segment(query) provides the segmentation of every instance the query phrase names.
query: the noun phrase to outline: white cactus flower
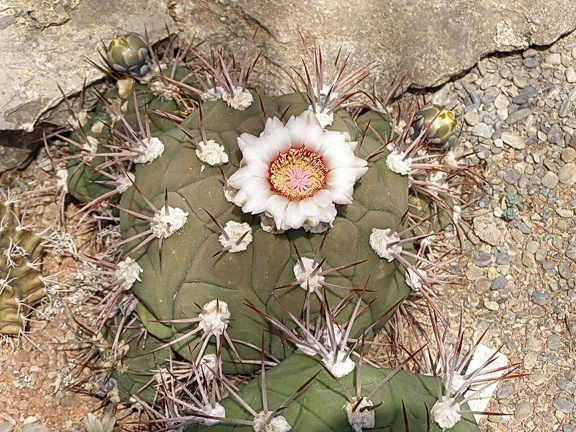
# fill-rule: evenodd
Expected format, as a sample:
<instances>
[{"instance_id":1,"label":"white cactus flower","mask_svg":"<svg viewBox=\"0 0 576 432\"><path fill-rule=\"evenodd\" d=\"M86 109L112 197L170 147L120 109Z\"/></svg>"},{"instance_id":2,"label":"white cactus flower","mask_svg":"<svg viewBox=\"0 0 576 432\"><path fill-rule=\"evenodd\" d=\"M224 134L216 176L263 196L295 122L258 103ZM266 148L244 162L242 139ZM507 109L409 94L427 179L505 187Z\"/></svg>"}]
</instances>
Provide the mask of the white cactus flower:
<instances>
[{"instance_id":1,"label":"white cactus flower","mask_svg":"<svg viewBox=\"0 0 576 432\"><path fill-rule=\"evenodd\" d=\"M244 133L237 141L243 156L241 168L232 175L227 182L239 191L234 198L234 203L242 208L245 213L257 214L266 213L274 219L277 230L297 229L304 227L315 227L321 224L331 224L336 216L336 204L351 204L354 184L368 170L366 161L355 156L354 152L357 142L350 142L348 133L333 131L324 131L313 114L307 111L297 117L292 117L285 125L277 118L269 118L262 134L258 137Z\"/></svg>"}]
</instances>

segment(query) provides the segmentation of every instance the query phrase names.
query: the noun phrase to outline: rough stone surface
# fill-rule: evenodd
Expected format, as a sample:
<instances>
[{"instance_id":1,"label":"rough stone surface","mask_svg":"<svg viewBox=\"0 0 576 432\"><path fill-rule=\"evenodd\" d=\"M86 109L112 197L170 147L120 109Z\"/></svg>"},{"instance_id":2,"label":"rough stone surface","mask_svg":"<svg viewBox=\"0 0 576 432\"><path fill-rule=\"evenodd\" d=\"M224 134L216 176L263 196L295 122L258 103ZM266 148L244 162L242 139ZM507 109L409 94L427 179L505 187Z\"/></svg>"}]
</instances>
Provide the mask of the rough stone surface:
<instances>
[{"instance_id":1,"label":"rough stone surface","mask_svg":"<svg viewBox=\"0 0 576 432\"><path fill-rule=\"evenodd\" d=\"M298 0L291 2L280 0L181 0L136 2L128 0L104 0L96 2L87 0L10 0L2 3L0 14L0 75L7 78L0 81L0 172L23 163L42 137L37 127L47 125L65 125L63 110L52 110L62 101L58 83L66 94L78 93L85 79L88 84L102 77L85 59L97 59L97 48L101 40L107 42L115 34L146 29L154 42L167 26L173 28L174 22L185 35L233 49L244 47L256 29L260 30L256 43L263 51L261 75L253 77L252 83L271 94L286 90L293 84L284 71L300 67L303 53L301 38L322 48L326 59L333 59L341 47L344 53L353 52L351 68L376 61L380 66L377 76L384 89L395 79L402 77L404 86L426 87L435 86L471 67L482 57L491 52L524 49L532 45L547 45L576 28L576 9L563 0L512 0L504 7L499 0L448 2L383 2L376 0L353 3L334 0ZM481 88L493 88L499 75L492 73Z\"/></svg>"},{"instance_id":2,"label":"rough stone surface","mask_svg":"<svg viewBox=\"0 0 576 432\"><path fill-rule=\"evenodd\" d=\"M66 95L81 92L84 83L90 84L103 76L87 60L99 61L98 49L116 34L132 31L144 32L146 27L152 42L165 35L165 26L171 22L165 2L161 0L138 2L123 0L102 0L97 2L86 0L56 0L48 2L37 0L7 0L0 7L0 80L0 172L23 163L29 157L30 151L40 145L42 136L40 127L49 125L64 126L67 115L58 85Z\"/></svg>"},{"instance_id":3,"label":"rough stone surface","mask_svg":"<svg viewBox=\"0 0 576 432\"><path fill-rule=\"evenodd\" d=\"M354 60L358 65L374 59L383 65L379 75L385 84L405 75L405 83L421 87L437 86L454 75L470 68L485 54L496 51L513 51L533 45L547 45L576 27L576 10L564 0L537 1L511 0L505 6L498 0L447 2L428 1L386 2L375 0L356 2L301 0L286 2L282 0L251 0L207 2L200 0L181 0L170 2L173 14L181 29L208 41L229 44L231 35L243 35L248 39L257 27L264 32L264 56L269 63L286 68L299 65L302 53L299 31L307 42L318 44L330 58L342 47L344 51L354 51ZM284 73L276 67L269 72L279 76ZM278 78L285 84L286 78Z\"/></svg>"}]
</instances>

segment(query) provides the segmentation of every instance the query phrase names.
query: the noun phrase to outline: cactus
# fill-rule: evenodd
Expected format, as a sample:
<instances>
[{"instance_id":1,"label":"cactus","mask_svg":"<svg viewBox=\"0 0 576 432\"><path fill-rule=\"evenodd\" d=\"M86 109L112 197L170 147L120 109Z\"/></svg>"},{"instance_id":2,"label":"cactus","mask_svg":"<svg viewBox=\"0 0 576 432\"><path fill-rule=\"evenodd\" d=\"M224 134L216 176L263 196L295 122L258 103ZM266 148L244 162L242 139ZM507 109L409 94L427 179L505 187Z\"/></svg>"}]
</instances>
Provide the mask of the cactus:
<instances>
[{"instance_id":1,"label":"cactus","mask_svg":"<svg viewBox=\"0 0 576 432\"><path fill-rule=\"evenodd\" d=\"M440 430L428 421L433 404L444 397L442 379L370 367L355 351L381 328L408 295L422 295L433 305L435 280L425 271L431 264L421 253L423 241L450 223L454 194L448 183L462 171L442 161L448 153L429 146L450 142L451 130L417 119L418 134L393 130L389 115L374 105L356 100L355 86L368 75L369 66L345 76L346 61L336 70L329 85L324 85L320 53L311 54L314 71L300 75L306 90L272 98L245 87L254 63L227 61L221 55L212 64L190 48L193 59L185 61L178 54L167 69L154 64L151 74L110 89L86 124L70 138L69 191L92 211L105 199L119 223L122 235L116 262L104 265L107 283L101 287L107 305L101 317L112 331L126 320L114 307L122 293L129 292L138 299L135 313L149 334L147 339L135 338L115 375L123 398L137 391L139 401L157 416L152 400L163 399L170 412L164 416L167 425L191 423L190 430L231 430L239 423L264 431L276 430L268 423L289 424L298 430L341 430L373 427L379 430ZM272 365L263 387L273 394L268 402L282 410L268 416L266 406L258 406L264 417L219 424L226 418L245 419L250 401L257 401L258 379L236 388L226 376L250 377ZM367 408L354 398L352 371L361 369L364 375L356 383L371 394L373 406ZM349 399L351 417L373 411L376 420L360 419L349 427L342 408ZM450 431L478 430L472 417L466 414ZM437 186L426 192L426 175L439 172ZM173 356L187 365L187 373L174 370ZM459 421L462 398L449 403ZM85 152L81 142L98 141L98 148ZM433 129L444 134L440 139L425 132ZM187 401L178 407L177 393ZM205 366L211 355L216 363ZM178 383L182 373L187 384ZM195 390L186 390L193 381Z\"/></svg>"},{"instance_id":2,"label":"cactus","mask_svg":"<svg viewBox=\"0 0 576 432\"><path fill-rule=\"evenodd\" d=\"M41 279L41 259L43 251L42 240L32 231L22 226L21 222L20 209L14 201L5 197L0 205L0 238L2 253L0 257L0 335L18 335L25 330L27 316L44 295L45 291L44 283Z\"/></svg>"}]
</instances>

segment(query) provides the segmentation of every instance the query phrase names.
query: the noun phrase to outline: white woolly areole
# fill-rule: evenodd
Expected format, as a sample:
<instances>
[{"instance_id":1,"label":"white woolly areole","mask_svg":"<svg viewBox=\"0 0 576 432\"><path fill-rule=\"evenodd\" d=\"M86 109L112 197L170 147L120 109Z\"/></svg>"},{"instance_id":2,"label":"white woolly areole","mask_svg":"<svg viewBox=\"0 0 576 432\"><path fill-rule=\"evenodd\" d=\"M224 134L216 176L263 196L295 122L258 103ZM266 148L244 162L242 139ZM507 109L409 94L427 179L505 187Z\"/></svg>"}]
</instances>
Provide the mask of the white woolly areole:
<instances>
[{"instance_id":1,"label":"white woolly areole","mask_svg":"<svg viewBox=\"0 0 576 432\"><path fill-rule=\"evenodd\" d=\"M245 251L247 247L253 240L252 230L249 224L232 221L228 221L224 227L224 231L227 235L221 234L218 239L219 243L229 252L233 253L238 252Z\"/></svg>"},{"instance_id":2,"label":"white woolly areole","mask_svg":"<svg viewBox=\"0 0 576 432\"><path fill-rule=\"evenodd\" d=\"M55 172L56 178L56 185L57 189L63 191L64 193L68 193L68 171L65 169L60 169Z\"/></svg>"},{"instance_id":3,"label":"white woolly areole","mask_svg":"<svg viewBox=\"0 0 576 432\"><path fill-rule=\"evenodd\" d=\"M366 398L362 398L359 404L357 401L347 403L344 407L347 415L348 421L354 432L361 432L365 429L373 429L375 426L375 410L373 409L373 402Z\"/></svg>"},{"instance_id":4,"label":"white woolly areole","mask_svg":"<svg viewBox=\"0 0 576 432\"><path fill-rule=\"evenodd\" d=\"M223 94L225 93L224 89L222 87L216 86L218 87L208 89L208 90L201 94L201 97L200 95L202 101L216 101L223 98Z\"/></svg>"},{"instance_id":5,"label":"white woolly areole","mask_svg":"<svg viewBox=\"0 0 576 432\"><path fill-rule=\"evenodd\" d=\"M229 159L224 147L214 141L216 140L198 141L195 152L197 157L203 162L207 163L208 165L215 166L227 163Z\"/></svg>"},{"instance_id":6,"label":"white woolly areole","mask_svg":"<svg viewBox=\"0 0 576 432\"><path fill-rule=\"evenodd\" d=\"M320 289L325 279L322 275L318 274L323 271L320 267L314 275L311 274L317 266L313 258L301 257L302 266L298 261L293 268L293 272L296 280L303 289L312 292L318 289Z\"/></svg>"},{"instance_id":7,"label":"white woolly areole","mask_svg":"<svg viewBox=\"0 0 576 432\"><path fill-rule=\"evenodd\" d=\"M399 174L404 175L408 175L411 171L412 159L407 157L404 153L394 150L388 156L386 160L387 167L392 171Z\"/></svg>"},{"instance_id":8,"label":"white woolly areole","mask_svg":"<svg viewBox=\"0 0 576 432\"><path fill-rule=\"evenodd\" d=\"M332 323L332 331L334 335L334 340L337 346L333 346L330 334L328 328L323 329L320 342L321 342L323 346L332 351L336 350L338 346L342 345L342 342L344 338L345 334L344 332L337 323Z\"/></svg>"},{"instance_id":9,"label":"white woolly areole","mask_svg":"<svg viewBox=\"0 0 576 432\"><path fill-rule=\"evenodd\" d=\"M390 229L381 229L373 228L369 240L369 244L378 256L385 259L391 263L394 259L394 255L399 255L403 248L398 244L392 244L400 241L399 235Z\"/></svg>"},{"instance_id":10,"label":"white woolly areole","mask_svg":"<svg viewBox=\"0 0 576 432\"><path fill-rule=\"evenodd\" d=\"M322 359L322 361L331 373L338 378L345 376L352 372L355 368L355 363L345 351L339 350L335 352L329 352L327 356Z\"/></svg>"},{"instance_id":11,"label":"white woolly areole","mask_svg":"<svg viewBox=\"0 0 576 432\"><path fill-rule=\"evenodd\" d=\"M459 407L457 403L454 403L454 399L450 398L442 397L434 404L430 412L431 415L435 423L437 423L443 430L452 428L461 419L461 415L458 413Z\"/></svg>"},{"instance_id":12,"label":"white woolly areole","mask_svg":"<svg viewBox=\"0 0 576 432\"><path fill-rule=\"evenodd\" d=\"M97 151L99 143L98 139L92 136L86 136L86 141L81 142L81 149L91 154L95 154Z\"/></svg>"},{"instance_id":13,"label":"white woolly areole","mask_svg":"<svg viewBox=\"0 0 576 432\"><path fill-rule=\"evenodd\" d=\"M94 133L98 134L102 133L103 129L104 129L105 123L99 120L95 122L94 123L91 128L91 131Z\"/></svg>"},{"instance_id":14,"label":"white woolly areole","mask_svg":"<svg viewBox=\"0 0 576 432\"><path fill-rule=\"evenodd\" d=\"M143 164L152 162L163 154L165 147L163 143L158 138L154 137L148 137L138 142L135 150L139 155L133 159L133 162Z\"/></svg>"},{"instance_id":15,"label":"white woolly areole","mask_svg":"<svg viewBox=\"0 0 576 432\"><path fill-rule=\"evenodd\" d=\"M120 97L125 98L129 95L132 90L134 84L134 80L130 77L130 78L121 79L117 81L118 93Z\"/></svg>"},{"instance_id":16,"label":"white woolly areole","mask_svg":"<svg viewBox=\"0 0 576 432\"><path fill-rule=\"evenodd\" d=\"M151 222L150 227L153 234L158 238L167 238L169 237L183 227L187 220L188 213L179 208L175 208L170 206L163 206L153 217L153 222Z\"/></svg>"},{"instance_id":17,"label":"white woolly areole","mask_svg":"<svg viewBox=\"0 0 576 432\"><path fill-rule=\"evenodd\" d=\"M272 413L268 411L260 411L254 419L253 431L258 432L286 432L291 430L291 427L287 421L283 416L276 416L270 420L268 419Z\"/></svg>"},{"instance_id":18,"label":"white woolly areole","mask_svg":"<svg viewBox=\"0 0 576 432\"><path fill-rule=\"evenodd\" d=\"M118 280L122 280L121 286L123 290L129 290L133 285L137 281L141 281L139 274L144 271L141 267L136 261L129 257L127 257L121 261L116 264L116 269L114 273Z\"/></svg>"},{"instance_id":19,"label":"white woolly areole","mask_svg":"<svg viewBox=\"0 0 576 432\"><path fill-rule=\"evenodd\" d=\"M315 112L312 106L308 106L308 111L312 112L315 116L319 123L322 128L326 128L328 126L332 125L334 118L334 113L330 112L325 108L319 105L316 105Z\"/></svg>"},{"instance_id":20,"label":"white woolly areole","mask_svg":"<svg viewBox=\"0 0 576 432\"><path fill-rule=\"evenodd\" d=\"M313 356L317 354L317 351L314 349L304 345L300 344L295 344L297 348L298 349L305 354L309 356ZM313 344L316 346L316 345L314 342Z\"/></svg>"},{"instance_id":21,"label":"white woolly areole","mask_svg":"<svg viewBox=\"0 0 576 432\"><path fill-rule=\"evenodd\" d=\"M83 110L74 115L72 115L67 118L69 125L75 129L78 129L83 127L86 123L88 119L88 116L87 111Z\"/></svg>"},{"instance_id":22,"label":"white woolly areole","mask_svg":"<svg viewBox=\"0 0 576 432\"><path fill-rule=\"evenodd\" d=\"M213 300L203 306L199 316L200 319L199 326L204 332L210 335L218 336L222 335L227 328L231 315L228 309L227 303L219 300Z\"/></svg>"},{"instance_id":23,"label":"white woolly areole","mask_svg":"<svg viewBox=\"0 0 576 432\"><path fill-rule=\"evenodd\" d=\"M214 378L214 372L216 369L218 362L216 354L207 354L202 356L199 363L199 372L201 377L208 381L212 381Z\"/></svg>"},{"instance_id":24,"label":"white woolly areole","mask_svg":"<svg viewBox=\"0 0 576 432\"><path fill-rule=\"evenodd\" d=\"M135 180L135 176L134 173L130 172L126 172L117 178L116 183L117 181L116 191L119 193L123 193L132 185Z\"/></svg>"},{"instance_id":25,"label":"white woolly areole","mask_svg":"<svg viewBox=\"0 0 576 432\"><path fill-rule=\"evenodd\" d=\"M406 282L409 287L416 291L422 287L422 279L427 278L427 273L423 270L419 269L415 272L412 268L408 268L406 272Z\"/></svg>"},{"instance_id":26,"label":"white woolly areole","mask_svg":"<svg viewBox=\"0 0 576 432\"><path fill-rule=\"evenodd\" d=\"M214 405L215 406L209 405L204 406L201 410L201 412L207 415L214 417L219 417L223 419L226 415L225 408L216 402ZM221 423L222 420L218 419L211 419L203 418L201 424L208 426L212 426Z\"/></svg>"},{"instance_id":27,"label":"white woolly areole","mask_svg":"<svg viewBox=\"0 0 576 432\"><path fill-rule=\"evenodd\" d=\"M253 97L251 93L241 87L234 87L232 93L229 93L225 91L223 92L222 99L227 102L230 107L237 110L242 111L249 107L253 102Z\"/></svg>"}]
</instances>

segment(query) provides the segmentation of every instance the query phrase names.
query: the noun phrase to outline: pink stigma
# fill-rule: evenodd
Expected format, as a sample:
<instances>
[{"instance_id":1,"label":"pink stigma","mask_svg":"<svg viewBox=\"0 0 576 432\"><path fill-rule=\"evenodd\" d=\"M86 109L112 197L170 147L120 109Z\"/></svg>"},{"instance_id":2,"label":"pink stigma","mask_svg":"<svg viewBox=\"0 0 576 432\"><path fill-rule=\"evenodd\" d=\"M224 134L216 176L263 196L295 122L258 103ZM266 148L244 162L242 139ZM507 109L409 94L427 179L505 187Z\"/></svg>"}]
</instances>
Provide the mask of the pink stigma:
<instances>
[{"instance_id":1,"label":"pink stigma","mask_svg":"<svg viewBox=\"0 0 576 432\"><path fill-rule=\"evenodd\" d=\"M312 177L313 173L308 170L305 171L298 167L291 167L285 172L285 177L286 185L291 189L300 192L305 192L313 183Z\"/></svg>"}]
</instances>

